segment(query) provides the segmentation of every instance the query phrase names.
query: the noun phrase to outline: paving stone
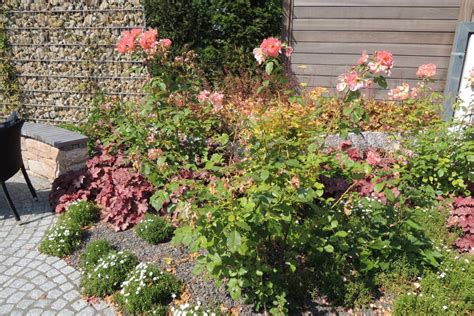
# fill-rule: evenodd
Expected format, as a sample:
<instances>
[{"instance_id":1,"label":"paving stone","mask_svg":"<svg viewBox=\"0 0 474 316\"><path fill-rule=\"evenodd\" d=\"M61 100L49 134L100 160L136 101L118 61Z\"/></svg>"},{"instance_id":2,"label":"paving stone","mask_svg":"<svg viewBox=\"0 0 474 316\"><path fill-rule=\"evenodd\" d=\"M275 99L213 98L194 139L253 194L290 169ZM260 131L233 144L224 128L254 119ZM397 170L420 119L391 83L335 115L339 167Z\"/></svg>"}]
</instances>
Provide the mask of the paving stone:
<instances>
[{"instance_id":1,"label":"paving stone","mask_svg":"<svg viewBox=\"0 0 474 316\"><path fill-rule=\"evenodd\" d=\"M68 303L67 301L62 299L59 299L57 300L51 305L52 309L59 311L60 310Z\"/></svg>"},{"instance_id":2,"label":"paving stone","mask_svg":"<svg viewBox=\"0 0 474 316\"><path fill-rule=\"evenodd\" d=\"M4 298L5 299L15 292L16 290L12 288L7 288L0 290L0 299Z\"/></svg>"},{"instance_id":3,"label":"paving stone","mask_svg":"<svg viewBox=\"0 0 474 316\"><path fill-rule=\"evenodd\" d=\"M31 310L27 311L26 315L29 316L37 316L41 314L42 312L42 310L37 308L33 308L35 309L29 309Z\"/></svg>"},{"instance_id":4,"label":"paving stone","mask_svg":"<svg viewBox=\"0 0 474 316\"><path fill-rule=\"evenodd\" d=\"M16 307L21 309L25 309L27 308L35 302L32 300L26 299L22 299L21 301L16 304Z\"/></svg>"},{"instance_id":5,"label":"paving stone","mask_svg":"<svg viewBox=\"0 0 474 316\"><path fill-rule=\"evenodd\" d=\"M75 287L74 284L67 282L63 284L60 287L60 289L64 292L66 292L74 288Z\"/></svg>"},{"instance_id":6,"label":"paving stone","mask_svg":"<svg viewBox=\"0 0 474 316\"><path fill-rule=\"evenodd\" d=\"M72 308L77 312L81 311L83 309L87 306L89 305L84 301L83 300L79 300L77 301L76 302L72 304Z\"/></svg>"},{"instance_id":7,"label":"paving stone","mask_svg":"<svg viewBox=\"0 0 474 316\"><path fill-rule=\"evenodd\" d=\"M14 306L13 304L4 304L0 306L0 315L8 315L12 310Z\"/></svg>"},{"instance_id":8,"label":"paving stone","mask_svg":"<svg viewBox=\"0 0 474 316\"><path fill-rule=\"evenodd\" d=\"M43 290L47 292L48 291L52 289L56 286L54 282L50 281L48 281L40 285L40 288Z\"/></svg>"},{"instance_id":9,"label":"paving stone","mask_svg":"<svg viewBox=\"0 0 474 316\"><path fill-rule=\"evenodd\" d=\"M43 291L36 289L33 290L29 292L29 297L30 297L36 300L40 298L44 293Z\"/></svg>"},{"instance_id":10,"label":"paving stone","mask_svg":"<svg viewBox=\"0 0 474 316\"><path fill-rule=\"evenodd\" d=\"M16 184L8 184L10 193L20 214L22 221L19 225L11 215L10 210L4 199L0 197L0 238L2 242L0 246L0 315L29 315L33 316L44 315L116 315L115 311L104 302L98 304L90 305L81 298L79 291L80 272L68 265L64 260L54 257L39 253L37 249L40 242L45 233L56 221L57 217L52 214L47 199L50 186L48 181L30 177L38 193L40 202L33 202L22 175L15 175L10 181Z\"/></svg>"},{"instance_id":11,"label":"paving stone","mask_svg":"<svg viewBox=\"0 0 474 316\"><path fill-rule=\"evenodd\" d=\"M52 299L56 299L61 297L63 294L63 292L58 289L54 289L47 292L47 294L48 298Z\"/></svg>"},{"instance_id":12,"label":"paving stone","mask_svg":"<svg viewBox=\"0 0 474 316\"><path fill-rule=\"evenodd\" d=\"M6 303L16 304L20 302L22 298L26 295L26 292L15 291L6 301Z\"/></svg>"}]
</instances>

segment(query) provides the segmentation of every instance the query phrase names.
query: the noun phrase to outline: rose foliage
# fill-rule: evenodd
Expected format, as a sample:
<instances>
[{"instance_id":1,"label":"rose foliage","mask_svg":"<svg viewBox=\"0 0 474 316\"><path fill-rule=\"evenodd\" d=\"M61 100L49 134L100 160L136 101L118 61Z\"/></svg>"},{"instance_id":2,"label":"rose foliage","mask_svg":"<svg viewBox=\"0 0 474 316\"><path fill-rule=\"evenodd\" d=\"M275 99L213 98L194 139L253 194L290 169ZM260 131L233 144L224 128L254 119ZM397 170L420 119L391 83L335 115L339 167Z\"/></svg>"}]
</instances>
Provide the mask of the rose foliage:
<instances>
[{"instance_id":1,"label":"rose foliage","mask_svg":"<svg viewBox=\"0 0 474 316\"><path fill-rule=\"evenodd\" d=\"M122 52L149 59L151 55L159 70L146 86L148 96L138 103L123 103L111 99L92 111L86 130L100 143L124 149L115 157L108 151L92 159L87 176L57 180L52 196L59 212L67 202L80 198L95 199L103 208L103 218L122 230L137 222L148 207L147 200L153 189L141 176L127 168L126 160L156 187L150 203L157 211L172 218L177 228L174 241L201 253L195 264L195 273L205 273L224 283L233 299L243 296L259 310L278 315L290 313L313 293L334 303L349 306L366 304L380 294L382 284L379 276L391 272L398 262L403 261L418 275L437 269L445 256L428 237L423 221L425 208L437 203L437 197L470 196L469 186L474 168L465 168L472 163L472 139L466 136L473 127L450 128L441 122L433 104L436 99L429 89L429 81L437 69L431 65L422 68L416 97L405 98L406 91L392 91L393 101L376 101L364 99L364 89L376 86L387 88L386 79L394 65L392 54L386 51L363 54L357 64L338 78L339 97L326 96L321 89L301 94L289 89L279 90L286 55L291 54L291 48L275 38L266 39L254 52L255 61L265 71L255 90L237 91L234 84L213 90L205 86L191 52L173 58L154 32L149 31L150 41L140 44L141 38L126 34L126 45L117 48ZM385 130L399 133L406 141L399 140L391 152L373 148L359 148L344 138L377 125L380 116L388 125ZM408 129L383 113L385 103L390 113L408 113ZM325 144L330 134L339 134L342 139L333 149ZM460 211L471 204L455 204Z\"/></svg>"}]
</instances>

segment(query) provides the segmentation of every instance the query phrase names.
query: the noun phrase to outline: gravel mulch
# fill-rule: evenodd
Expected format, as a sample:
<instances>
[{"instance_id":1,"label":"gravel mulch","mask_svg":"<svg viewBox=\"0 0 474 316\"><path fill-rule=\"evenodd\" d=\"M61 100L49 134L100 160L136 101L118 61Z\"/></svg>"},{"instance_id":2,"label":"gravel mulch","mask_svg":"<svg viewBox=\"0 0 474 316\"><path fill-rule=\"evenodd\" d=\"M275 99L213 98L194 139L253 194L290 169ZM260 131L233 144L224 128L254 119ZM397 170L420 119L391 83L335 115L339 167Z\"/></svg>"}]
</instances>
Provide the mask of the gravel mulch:
<instances>
[{"instance_id":1,"label":"gravel mulch","mask_svg":"<svg viewBox=\"0 0 474 316\"><path fill-rule=\"evenodd\" d=\"M196 256L183 246L177 246L173 245L169 242L156 245L151 245L136 236L132 229L120 232L116 232L105 224L100 224L87 232L85 242L82 247L71 256L68 261L74 266L78 266L80 254L84 251L87 242L103 239L107 240L116 250L128 250L135 254L141 262L155 263L163 269L176 275L176 277L184 283L186 288L185 295L189 297L189 302L194 303L200 301L204 307L213 308L217 307L240 312L240 315L261 315L256 313L252 312L252 306L244 303L242 301L234 302L226 291L224 286L217 287L214 281L202 275L196 276L192 273Z\"/></svg>"},{"instance_id":2,"label":"gravel mulch","mask_svg":"<svg viewBox=\"0 0 474 316\"><path fill-rule=\"evenodd\" d=\"M172 273L185 284L185 292L182 297L191 303L201 302L205 308L216 308L229 311L232 315L263 315L253 311L252 305L246 304L241 301L233 301L223 286L217 287L214 281L202 275L195 276L193 272L196 256L185 247L173 245L169 242L156 245L151 245L136 236L133 229L120 232L116 232L107 225L101 223L87 231L84 242L81 248L68 258L69 263L78 268L80 254L84 251L86 243L104 238L117 250L128 250L135 254L141 262L156 263L162 269ZM390 315L390 305L382 301L377 301L378 309L349 310L339 307L332 307L317 301L306 301L304 311L299 315L339 315L343 316L350 315Z\"/></svg>"}]
</instances>

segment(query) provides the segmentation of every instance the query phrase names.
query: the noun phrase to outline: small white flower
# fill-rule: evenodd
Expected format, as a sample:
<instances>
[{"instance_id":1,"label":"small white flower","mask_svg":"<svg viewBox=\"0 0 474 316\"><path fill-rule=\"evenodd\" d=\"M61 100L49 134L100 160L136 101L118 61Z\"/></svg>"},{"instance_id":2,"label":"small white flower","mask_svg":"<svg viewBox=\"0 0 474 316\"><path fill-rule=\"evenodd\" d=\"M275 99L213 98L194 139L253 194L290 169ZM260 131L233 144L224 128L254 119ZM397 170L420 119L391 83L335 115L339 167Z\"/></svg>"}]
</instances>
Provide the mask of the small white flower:
<instances>
[{"instance_id":1,"label":"small white flower","mask_svg":"<svg viewBox=\"0 0 474 316\"><path fill-rule=\"evenodd\" d=\"M448 306L444 305L443 308L443 310L447 310L448 308Z\"/></svg>"}]
</instances>

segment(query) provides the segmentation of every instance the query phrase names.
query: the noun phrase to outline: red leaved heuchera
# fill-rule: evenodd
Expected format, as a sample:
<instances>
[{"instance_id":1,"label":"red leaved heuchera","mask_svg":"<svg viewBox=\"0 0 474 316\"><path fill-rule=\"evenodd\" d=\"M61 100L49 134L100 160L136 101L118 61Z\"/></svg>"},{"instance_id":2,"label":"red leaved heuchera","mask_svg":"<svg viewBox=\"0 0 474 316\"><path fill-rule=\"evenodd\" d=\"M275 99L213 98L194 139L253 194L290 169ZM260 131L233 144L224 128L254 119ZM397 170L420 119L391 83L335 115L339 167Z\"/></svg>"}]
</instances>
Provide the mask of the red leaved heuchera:
<instances>
[{"instance_id":1,"label":"red leaved heuchera","mask_svg":"<svg viewBox=\"0 0 474 316\"><path fill-rule=\"evenodd\" d=\"M112 154L109 148L103 148L101 153L91 158L87 163L87 168L77 171L73 171L62 175L55 180L49 198L51 204L57 213L65 212L70 203L77 200L84 200L95 201L101 209L101 220L111 224L116 231L124 230L139 223L150 207L148 202L155 188L141 175L130 167L122 151Z\"/></svg>"},{"instance_id":2,"label":"red leaved heuchera","mask_svg":"<svg viewBox=\"0 0 474 316\"><path fill-rule=\"evenodd\" d=\"M456 240L455 244L461 251L474 253L474 198L470 197L457 197L452 204L453 208L448 219L448 227L459 227L463 232L463 236Z\"/></svg>"}]
</instances>

